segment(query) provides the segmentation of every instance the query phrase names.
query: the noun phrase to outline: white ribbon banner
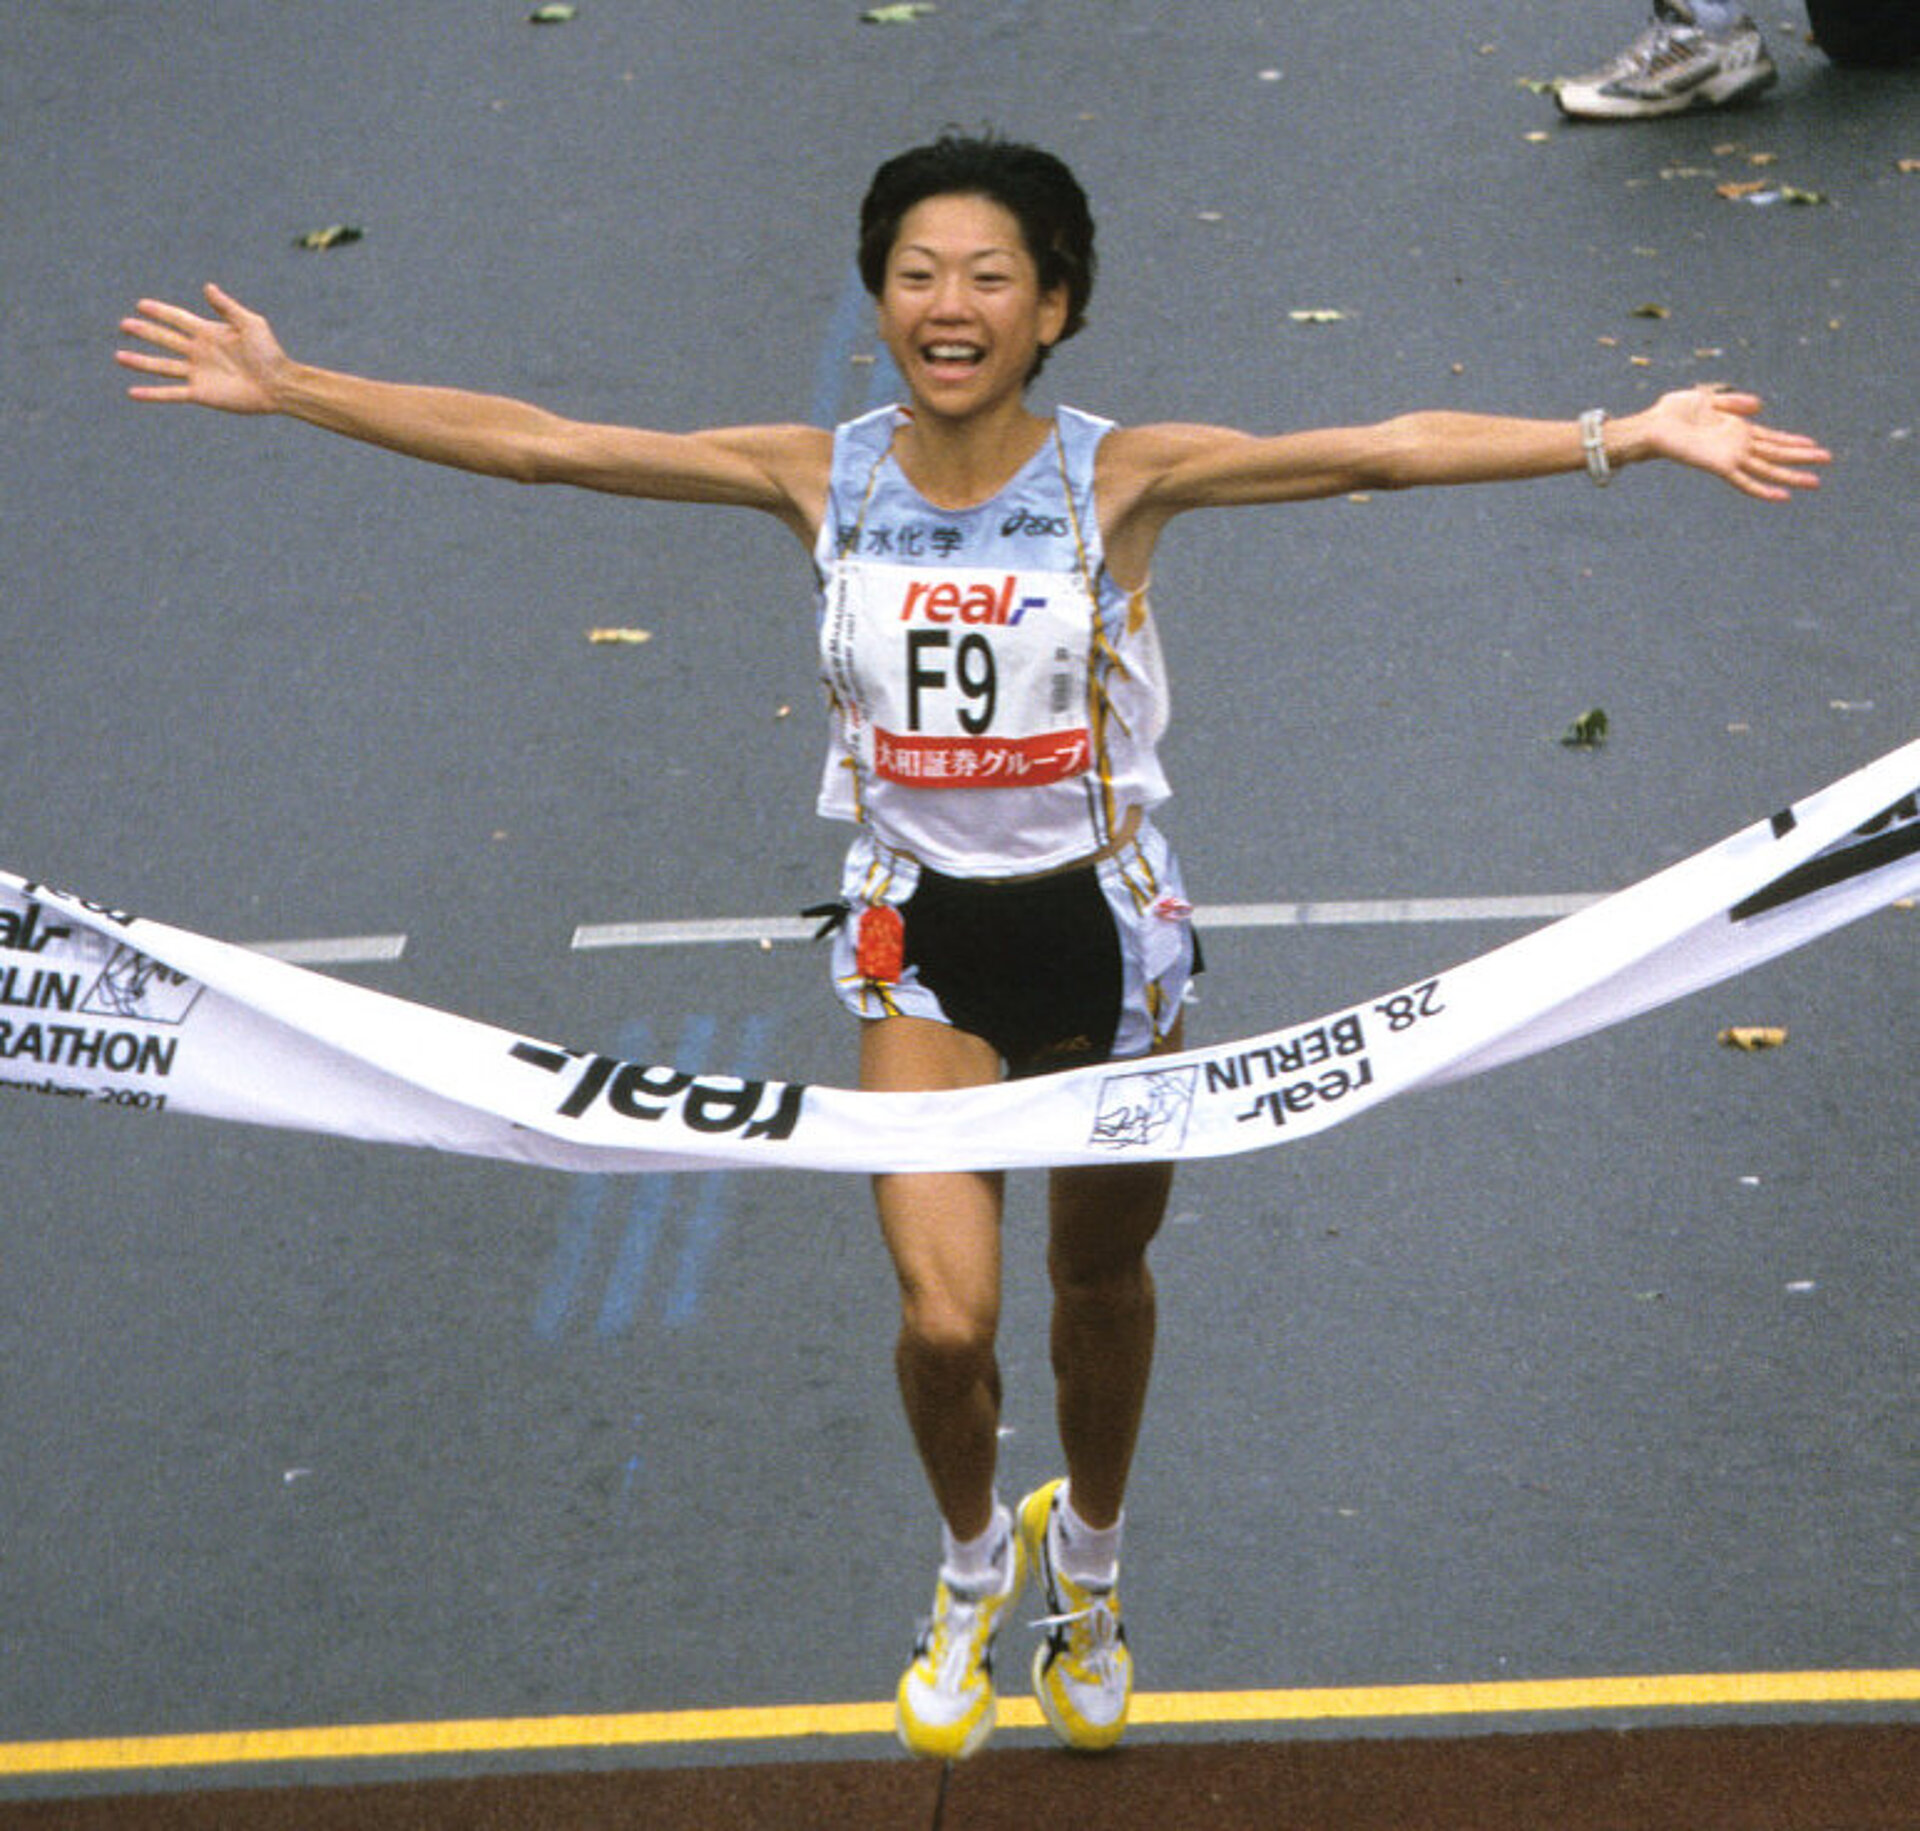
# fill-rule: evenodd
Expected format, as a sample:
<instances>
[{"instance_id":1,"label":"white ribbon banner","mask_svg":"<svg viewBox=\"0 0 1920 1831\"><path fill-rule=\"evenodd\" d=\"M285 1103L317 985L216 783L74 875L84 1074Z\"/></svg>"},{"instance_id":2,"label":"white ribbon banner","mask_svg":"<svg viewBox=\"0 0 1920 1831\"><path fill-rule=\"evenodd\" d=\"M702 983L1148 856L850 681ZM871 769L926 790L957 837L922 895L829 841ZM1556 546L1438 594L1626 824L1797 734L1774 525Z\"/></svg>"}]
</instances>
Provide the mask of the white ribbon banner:
<instances>
[{"instance_id":1,"label":"white ribbon banner","mask_svg":"<svg viewBox=\"0 0 1920 1831\"><path fill-rule=\"evenodd\" d=\"M1897 899L1920 893L1920 739L1800 803L1570 917L1450 970L1307 1023L1187 1053L948 1093L877 1093L686 1071L565 1048L414 1004L0 872L0 1089L143 1111L196 1114L583 1171L655 1171L755 1167L853 1172L1015 1167L1218 1156L1305 1138L1410 1089L1460 1079L1596 1030L1739 973Z\"/></svg>"}]
</instances>

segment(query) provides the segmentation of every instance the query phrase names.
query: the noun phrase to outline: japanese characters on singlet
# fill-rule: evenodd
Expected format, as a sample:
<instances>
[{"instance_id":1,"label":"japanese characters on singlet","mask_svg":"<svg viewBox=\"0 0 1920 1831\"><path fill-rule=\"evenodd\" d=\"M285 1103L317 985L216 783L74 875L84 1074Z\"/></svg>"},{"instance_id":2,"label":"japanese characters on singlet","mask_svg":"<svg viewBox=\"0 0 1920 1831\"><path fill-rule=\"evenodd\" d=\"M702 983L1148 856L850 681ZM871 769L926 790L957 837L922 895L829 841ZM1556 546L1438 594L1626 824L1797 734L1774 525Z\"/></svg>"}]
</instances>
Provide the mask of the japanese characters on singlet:
<instances>
[{"instance_id":1,"label":"japanese characters on singlet","mask_svg":"<svg viewBox=\"0 0 1920 1831\"><path fill-rule=\"evenodd\" d=\"M1151 809L1169 794L1155 751L1168 706L1163 667L1145 590L1129 593L1106 575L1094 502L1094 455L1112 423L1063 407L1035 457L989 501L960 511L933 506L910 484L890 450L904 413L889 406L837 429L829 501L818 544L821 664L833 721L818 807L824 816L861 822L881 840L955 876L1023 873L1068 863L1104 848L1133 807Z\"/></svg>"}]
</instances>

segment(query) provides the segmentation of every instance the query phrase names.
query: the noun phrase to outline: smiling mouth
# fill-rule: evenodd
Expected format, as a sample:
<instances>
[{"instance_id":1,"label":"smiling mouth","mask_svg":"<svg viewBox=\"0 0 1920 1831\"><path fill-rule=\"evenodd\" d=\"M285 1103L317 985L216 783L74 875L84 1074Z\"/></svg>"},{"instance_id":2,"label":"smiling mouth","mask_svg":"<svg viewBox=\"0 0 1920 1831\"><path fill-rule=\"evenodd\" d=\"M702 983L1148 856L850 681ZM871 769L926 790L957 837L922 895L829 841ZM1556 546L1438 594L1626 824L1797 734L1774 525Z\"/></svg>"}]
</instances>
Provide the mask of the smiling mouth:
<instances>
[{"instance_id":1,"label":"smiling mouth","mask_svg":"<svg viewBox=\"0 0 1920 1831\"><path fill-rule=\"evenodd\" d=\"M923 346L922 354L925 360L936 366L975 367L984 360L984 351L980 346L966 342L944 341Z\"/></svg>"}]
</instances>

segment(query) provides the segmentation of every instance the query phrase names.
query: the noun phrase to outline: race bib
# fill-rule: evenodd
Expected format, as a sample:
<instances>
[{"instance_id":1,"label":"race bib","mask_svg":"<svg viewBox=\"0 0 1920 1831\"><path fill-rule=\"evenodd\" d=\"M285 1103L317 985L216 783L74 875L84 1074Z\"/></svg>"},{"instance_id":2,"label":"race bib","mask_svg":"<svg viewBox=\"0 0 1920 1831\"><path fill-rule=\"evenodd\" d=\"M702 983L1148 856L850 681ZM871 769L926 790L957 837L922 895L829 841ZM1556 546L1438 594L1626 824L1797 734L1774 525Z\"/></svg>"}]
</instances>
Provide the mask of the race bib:
<instances>
[{"instance_id":1,"label":"race bib","mask_svg":"<svg viewBox=\"0 0 1920 1831\"><path fill-rule=\"evenodd\" d=\"M906 786L943 788L1043 786L1080 776L1091 764L1087 682L1094 609L1078 573L842 563L824 634L825 653L837 698L856 714L852 735L864 767L881 780Z\"/></svg>"}]
</instances>

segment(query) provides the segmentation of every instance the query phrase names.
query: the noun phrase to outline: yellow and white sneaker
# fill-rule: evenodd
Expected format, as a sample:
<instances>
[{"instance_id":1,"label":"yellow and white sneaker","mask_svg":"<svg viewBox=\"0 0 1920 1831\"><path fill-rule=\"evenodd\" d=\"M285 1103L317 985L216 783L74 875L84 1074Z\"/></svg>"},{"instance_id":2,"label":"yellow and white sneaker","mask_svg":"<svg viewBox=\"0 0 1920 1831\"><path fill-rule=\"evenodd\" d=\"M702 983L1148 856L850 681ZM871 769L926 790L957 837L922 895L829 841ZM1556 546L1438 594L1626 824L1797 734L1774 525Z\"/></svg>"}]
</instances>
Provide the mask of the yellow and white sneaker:
<instances>
[{"instance_id":1,"label":"yellow and white sneaker","mask_svg":"<svg viewBox=\"0 0 1920 1831\"><path fill-rule=\"evenodd\" d=\"M1028 1559L1018 1531L1009 1532L1001 1581L976 1592L942 1577L937 1586L933 1611L916 1640L913 1658L900 1680L896 1696L896 1730L901 1743L912 1753L949 1761L963 1760L983 1746L995 1727L996 1704L992 1673L994 1639L1024 1585Z\"/></svg>"},{"instance_id":2,"label":"yellow and white sneaker","mask_svg":"<svg viewBox=\"0 0 1920 1831\"><path fill-rule=\"evenodd\" d=\"M1032 1669L1033 1688L1046 1719L1057 1736L1070 1747L1085 1751L1104 1750L1118 1742L1127 1726L1134 1672L1121 1621L1117 1587L1083 1584L1058 1570L1049 1528L1066 1484L1058 1479L1025 1497L1018 1508L1019 1538L1044 1587L1048 1614L1034 1625L1047 1629L1047 1638L1036 1651Z\"/></svg>"}]
</instances>

